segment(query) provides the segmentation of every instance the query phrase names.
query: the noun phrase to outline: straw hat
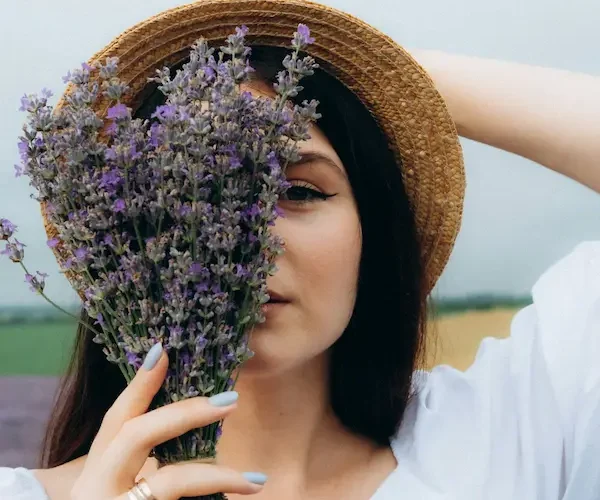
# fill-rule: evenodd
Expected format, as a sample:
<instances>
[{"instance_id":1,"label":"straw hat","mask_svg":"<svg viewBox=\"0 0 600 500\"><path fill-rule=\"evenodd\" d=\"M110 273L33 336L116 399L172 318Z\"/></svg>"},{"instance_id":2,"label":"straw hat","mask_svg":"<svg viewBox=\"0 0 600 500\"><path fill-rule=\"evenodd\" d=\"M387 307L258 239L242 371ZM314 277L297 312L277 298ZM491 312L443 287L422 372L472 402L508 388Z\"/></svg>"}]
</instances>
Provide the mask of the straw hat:
<instances>
[{"instance_id":1,"label":"straw hat","mask_svg":"<svg viewBox=\"0 0 600 500\"><path fill-rule=\"evenodd\" d=\"M209 41L223 41L237 26L246 25L251 29L246 38L248 45L271 45L288 47L292 34L300 23L308 24L315 41L306 51L319 60L322 68L337 78L357 95L375 117L388 138L390 145L402 163L402 172L407 193L415 214L427 280L427 290L431 291L447 262L460 227L465 186L463 158L457 131L444 102L427 73L407 52L390 38L356 17L332 8L303 0L203 0L168 10L139 23L124 32L91 58L90 62L119 56L119 77L132 88L131 101L125 103L136 110L136 98L156 69L173 65L187 57L192 43L202 36ZM48 222L42 206L46 230L50 238L57 236L56 229ZM109 103L99 103L96 112L105 113Z\"/></svg>"}]
</instances>

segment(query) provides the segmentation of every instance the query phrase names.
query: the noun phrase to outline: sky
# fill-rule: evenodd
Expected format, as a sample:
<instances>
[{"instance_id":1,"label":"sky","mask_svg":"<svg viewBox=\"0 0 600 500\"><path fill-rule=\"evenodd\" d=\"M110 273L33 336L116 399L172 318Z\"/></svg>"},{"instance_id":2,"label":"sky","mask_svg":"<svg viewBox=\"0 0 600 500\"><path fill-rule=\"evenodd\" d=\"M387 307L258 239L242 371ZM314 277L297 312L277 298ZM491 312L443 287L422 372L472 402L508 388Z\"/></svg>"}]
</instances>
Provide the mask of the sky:
<instances>
[{"instance_id":1,"label":"sky","mask_svg":"<svg viewBox=\"0 0 600 500\"><path fill-rule=\"evenodd\" d=\"M466 167L467 187L462 228L449 263L433 294L439 298L458 298L474 294L528 295L533 284L545 269L584 240L600 239L600 196L569 179L515 155L463 139ZM19 240L28 245L26 261L31 268L49 273L47 293L61 305L78 301L48 249L37 202L29 198L31 192L25 178L14 179L13 165L18 162L17 141L24 116L18 109L21 95L48 87L58 95L64 88L61 78L69 69L77 66L131 25L163 10L187 3L168 0L105 0L98 2L75 0L0 0L0 69L0 215L19 225ZM328 0L323 3L342 9L370 23L407 48L426 48L585 72L600 76L600 31L596 27L600 14L600 3L596 0L497 0L423 0L415 3L392 0ZM19 267L4 259L0 259L0 306L41 304L41 299L30 292Z\"/></svg>"}]
</instances>

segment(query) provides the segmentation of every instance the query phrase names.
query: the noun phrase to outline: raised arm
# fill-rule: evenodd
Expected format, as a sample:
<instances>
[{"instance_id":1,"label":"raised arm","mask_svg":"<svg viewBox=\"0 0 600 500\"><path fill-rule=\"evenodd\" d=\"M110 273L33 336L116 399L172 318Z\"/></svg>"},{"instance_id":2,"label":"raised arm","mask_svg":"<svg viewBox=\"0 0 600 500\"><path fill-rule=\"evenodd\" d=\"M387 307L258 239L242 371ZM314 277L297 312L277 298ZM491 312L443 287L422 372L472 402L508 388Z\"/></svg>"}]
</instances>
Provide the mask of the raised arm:
<instances>
[{"instance_id":1,"label":"raised arm","mask_svg":"<svg viewBox=\"0 0 600 500\"><path fill-rule=\"evenodd\" d=\"M565 175L600 193L600 77L547 68L426 50L412 50L412 54L431 76L445 99L461 136L520 155Z\"/></svg>"}]
</instances>

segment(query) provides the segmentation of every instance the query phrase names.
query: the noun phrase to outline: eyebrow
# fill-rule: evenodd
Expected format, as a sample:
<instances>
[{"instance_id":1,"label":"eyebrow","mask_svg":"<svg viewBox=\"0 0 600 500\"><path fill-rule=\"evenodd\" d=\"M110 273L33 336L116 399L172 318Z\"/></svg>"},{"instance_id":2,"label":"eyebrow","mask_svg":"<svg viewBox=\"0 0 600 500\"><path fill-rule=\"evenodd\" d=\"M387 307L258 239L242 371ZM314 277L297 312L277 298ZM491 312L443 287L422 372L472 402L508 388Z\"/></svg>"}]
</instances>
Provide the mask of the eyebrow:
<instances>
[{"instance_id":1,"label":"eyebrow","mask_svg":"<svg viewBox=\"0 0 600 500\"><path fill-rule=\"evenodd\" d=\"M322 162L336 169L340 173L346 177L346 175L342 168L330 157L322 153L315 151L307 151L305 152L299 152L301 158L297 161L289 164L288 167L297 166L313 162Z\"/></svg>"}]
</instances>

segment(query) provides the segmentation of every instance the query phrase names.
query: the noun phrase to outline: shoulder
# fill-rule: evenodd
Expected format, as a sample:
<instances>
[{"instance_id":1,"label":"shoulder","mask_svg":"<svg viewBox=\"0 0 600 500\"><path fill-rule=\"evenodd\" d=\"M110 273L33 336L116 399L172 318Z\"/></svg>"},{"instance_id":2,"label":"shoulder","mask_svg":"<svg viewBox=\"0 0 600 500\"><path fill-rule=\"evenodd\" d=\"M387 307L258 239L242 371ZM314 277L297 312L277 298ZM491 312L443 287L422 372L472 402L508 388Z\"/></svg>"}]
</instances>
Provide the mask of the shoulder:
<instances>
[{"instance_id":1,"label":"shoulder","mask_svg":"<svg viewBox=\"0 0 600 500\"><path fill-rule=\"evenodd\" d=\"M23 468L12 468L0 467L0 497L4 500L49 500L43 487L31 470Z\"/></svg>"},{"instance_id":2,"label":"shoulder","mask_svg":"<svg viewBox=\"0 0 600 500\"><path fill-rule=\"evenodd\" d=\"M600 357L600 242L593 241L579 244L545 271L532 287L532 304L517 313L512 322L510 336L505 339L486 338L482 343L473 364L465 373L448 366L438 366L429 372L415 372L414 394L400 429L392 442L398 458L424 483L438 491L460 493L460 498L471 498L468 494L494 493L489 498L561 498L565 488L582 493L578 498L589 500L580 488L587 487L593 476L590 472L596 460L587 459L600 449Z\"/></svg>"}]
</instances>

